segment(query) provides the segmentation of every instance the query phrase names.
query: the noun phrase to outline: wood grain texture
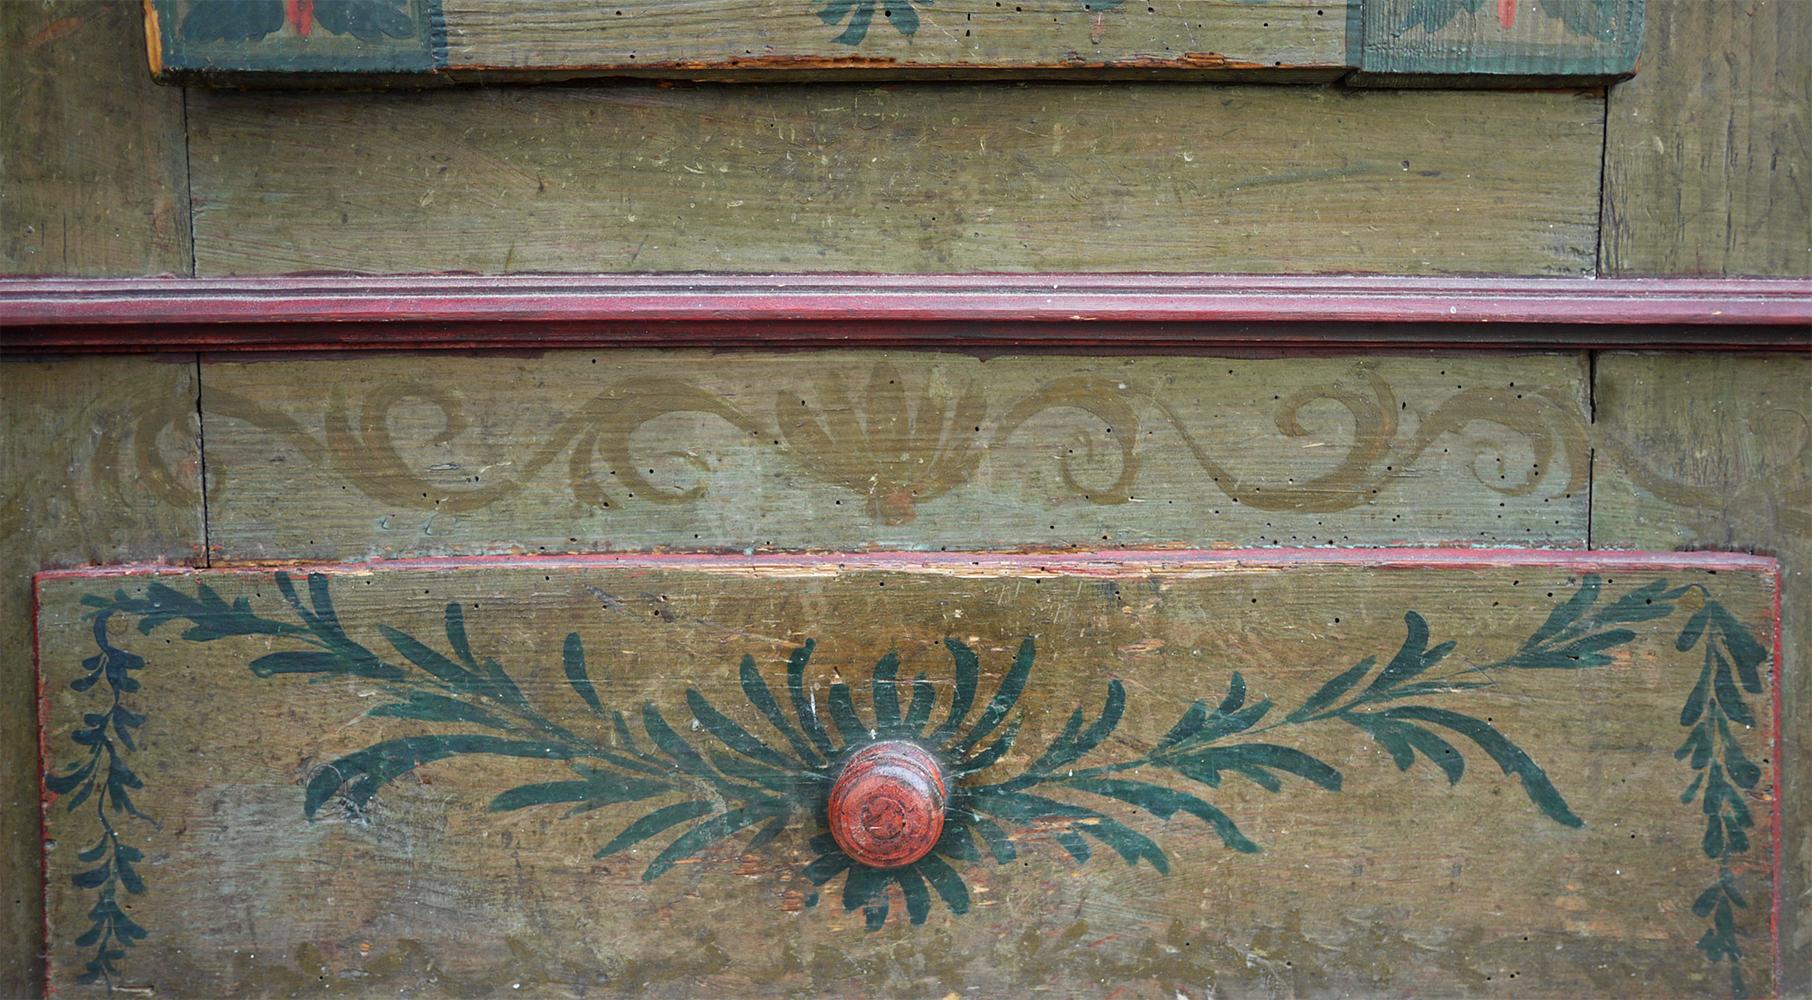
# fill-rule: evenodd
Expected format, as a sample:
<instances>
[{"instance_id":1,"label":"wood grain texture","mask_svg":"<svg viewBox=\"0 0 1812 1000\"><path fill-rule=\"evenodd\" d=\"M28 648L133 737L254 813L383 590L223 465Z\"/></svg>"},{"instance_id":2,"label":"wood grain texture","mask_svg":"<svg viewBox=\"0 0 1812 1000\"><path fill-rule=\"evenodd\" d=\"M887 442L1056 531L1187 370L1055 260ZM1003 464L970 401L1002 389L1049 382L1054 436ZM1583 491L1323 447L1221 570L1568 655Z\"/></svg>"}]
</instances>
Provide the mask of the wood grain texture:
<instances>
[{"instance_id":1,"label":"wood grain texture","mask_svg":"<svg viewBox=\"0 0 1812 1000\"><path fill-rule=\"evenodd\" d=\"M0 996L35 996L41 984L42 916L39 886L37 787L31 773L36 756L31 633L30 576L41 568L146 559L198 560L202 543L199 460L194 417L194 366L147 359L94 359L53 363L8 359L0 368L0 553L0 777Z\"/></svg>"},{"instance_id":2,"label":"wood grain texture","mask_svg":"<svg viewBox=\"0 0 1812 1000\"><path fill-rule=\"evenodd\" d=\"M1812 101L1812 5L1796 0L1759 0L1741 3L1693 0L1650 0L1647 42L1641 74L1611 90L1606 148L1602 270L1607 274L1812 275Z\"/></svg>"},{"instance_id":3,"label":"wood grain texture","mask_svg":"<svg viewBox=\"0 0 1812 1000\"><path fill-rule=\"evenodd\" d=\"M697 0L685 4L638 0L602 5L579 0L450 0L445 3L449 71L456 77L507 72L541 79L583 75L771 76L789 74L816 79L842 74L881 79L909 75L1011 76L1040 71L1073 74L1168 71L1209 78L1233 74L1260 77L1318 71L1322 79L1345 71L1346 0L1155 0L1133 4L1107 0L1023 0L1010 4L981 0L818 2L814 0Z\"/></svg>"},{"instance_id":4,"label":"wood grain texture","mask_svg":"<svg viewBox=\"0 0 1812 1000\"><path fill-rule=\"evenodd\" d=\"M1591 95L1552 93L1437 95L1252 88L1203 89L1157 84L1139 88L1044 85L997 88L909 87L527 89L411 95L190 95L199 271L208 275L324 269L375 271L1024 271L1041 270L1494 272L1577 275L1593 268L1603 104Z\"/></svg>"},{"instance_id":5,"label":"wood grain texture","mask_svg":"<svg viewBox=\"0 0 1812 1000\"><path fill-rule=\"evenodd\" d=\"M686 352L551 353L537 358L391 358L362 361L207 362L203 380L212 545L224 559L310 558L645 549L997 548L1001 546L1503 544L1579 547L1585 542L1584 359L1578 355L1418 359L1000 358L854 352L716 356Z\"/></svg>"},{"instance_id":6,"label":"wood grain texture","mask_svg":"<svg viewBox=\"0 0 1812 1000\"><path fill-rule=\"evenodd\" d=\"M1676 355L1603 355L1597 366L1596 417L1599 436L1594 473L1593 544L1647 548L1707 548L1767 551L1782 558L1784 577L1784 733L1788 734L1785 790L1784 899L1804 902L1812 891L1812 686L1806 679L1807 650L1812 647L1812 455L1812 361L1806 357L1706 359ZM1782 996L1812 993L1812 923L1803 904L1784 908Z\"/></svg>"},{"instance_id":7,"label":"wood grain texture","mask_svg":"<svg viewBox=\"0 0 1812 1000\"><path fill-rule=\"evenodd\" d=\"M146 74L137 2L82 0L0 3L0 107L4 107L5 128L0 128L0 273L114 275L189 273L191 263L182 94L154 86Z\"/></svg>"},{"instance_id":8,"label":"wood grain texture","mask_svg":"<svg viewBox=\"0 0 1812 1000\"><path fill-rule=\"evenodd\" d=\"M1363 40L1356 60L1361 80L1384 85L1401 84L1422 76L1476 82L1498 76L1513 81L1558 77L1615 78L1634 73L1643 38L1645 0L1366 0L1357 15Z\"/></svg>"},{"instance_id":9,"label":"wood grain texture","mask_svg":"<svg viewBox=\"0 0 1812 1000\"><path fill-rule=\"evenodd\" d=\"M1179 994L1362 992L1375 995L1730 995L1732 964L1755 995L1770 994L1773 565L1714 556L1659 561L1524 554L1317 559L1164 561L868 560L493 563L471 567L347 567L318 579L263 570L49 579L42 584L53 981L62 996L100 992L75 981L110 937L126 941L100 981L188 994L268 994L298 985L363 992L697 995L1000 992ZM893 731L916 732L961 774L940 852L892 874L842 866L813 809L824 763ZM1704 761L1675 758L1693 703L1731 732ZM132 768L131 802L149 819L102 809L115 763ZM1707 858L1707 813L1681 796L1696 775L1713 796L1718 842ZM1715 925L1742 959L1711 962L1692 945ZM1701 666L1721 657L1716 692L1697 695ZM77 803L93 747L100 788Z\"/></svg>"}]
</instances>

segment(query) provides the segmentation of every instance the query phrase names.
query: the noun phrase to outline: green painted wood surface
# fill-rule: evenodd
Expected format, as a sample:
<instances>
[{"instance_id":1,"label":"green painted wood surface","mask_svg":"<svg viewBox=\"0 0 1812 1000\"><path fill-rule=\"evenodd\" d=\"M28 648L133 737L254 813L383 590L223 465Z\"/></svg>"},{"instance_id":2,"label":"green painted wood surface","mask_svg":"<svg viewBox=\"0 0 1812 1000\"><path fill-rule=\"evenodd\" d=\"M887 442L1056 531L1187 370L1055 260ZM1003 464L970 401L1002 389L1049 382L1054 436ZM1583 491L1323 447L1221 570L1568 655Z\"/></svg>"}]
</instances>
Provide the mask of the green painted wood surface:
<instances>
[{"instance_id":1,"label":"green painted wood surface","mask_svg":"<svg viewBox=\"0 0 1812 1000\"><path fill-rule=\"evenodd\" d=\"M1300 89L1048 84L990 88L728 87L488 90L416 95L248 95L197 92L189 99L198 267L204 275L320 269L526 271L800 270L807 271L1314 271L1586 273L1593 267L1603 103L1596 96L1562 93L1440 94L1352 93Z\"/></svg>"},{"instance_id":2,"label":"green painted wood surface","mask_svg":"<svg viewBox=\"0 0 1812 1000\"><path fill-rule=\"evenodd\" d=\"M1642 74L1610 91L1605 172L1602 269L1605 274L1812 275L1812 6L1798 0L1760 0L1744 3L1653 0L1648 14L1649 36Z\"/></svg>"},{"instance_id":3,"label":"green painted wood surface","mask_svg":"<svg viewBox=\"0 0 1812 1000\"><path fill-rule=\"evenodd\" d=\"M39 869L35 723L31 621L31 575L42 568L147 559L199 560L202 541L199 454L195 425L196 384L193 365L132 359L37 362L10 358L0 362L0 594L0 880L0 996L33 996L41 985L42 923Z\"/></svg>"},{"instance_id":4,"label":"green painted wood surface","mask_svg":"<svg viewBox=\"0 0 1812 1000\"><path fill-rule=\"evenodd\" d=\"M1151 0L1025 0L1012 4L982 0L709 0L680 4L633 0L604 5L578 0L344 0L318 9L276 0L153 0L150 39L153 66L171 79L249 82L370 83L375 73L396 81L553 80L595 76L818 80L849 79L1172 76L1281 82L1333 80L1356 68L1372 79L1431 78L1451 87L1534 79L1589 81L1631 73L1641 38L1642 0Z\"/></svg>"},{"instance_id":5,"label":"green painted wood surface","mask_svg":"<svg viewBox=\"0 0 1812 1000\"><path fill-rule=\"evenodd\" d=\"M1053 991L1168 996L1272 991L1551 996L1647 991L1728 996L1734 970L1757 995L1769 994L1772 571L1259 565L1046 567L1035 562L864 565L831 556L790 566L496 564L464 569L365 568L310 578L265 570L53 580L42 583L53 983L65 995L149 984L173 993L273 993L295 982L367 992L700 995ZM813 807L841 752L899 733L939 749L961 802L940 852L891 879L867 869L842 872ZM1708 931L1743 957L1713 961L1692 946ZM1708 725L1707 758L1680 759L1674 748Z\"/></svg>"},{"instance_id":6,"label":"green painted wood surface","mask_svg":"<svg viewBox=\"0 0 1812 1000\"><path fill-rule=\"evenodd\" d=\"M292 77L329 75L406 77L430 73L443 62L444 34L437 0L344 0L316 5L272 0L148 0L145 24L152 71L160 77L180 79L228 78L238 80L270 74Z\"/></svg>"},{"instance_id":7,"label":"green painted wood surface","mask_svg":"<svg viewBox=\"0 0 1812 1000\"><path fill-rule=\"evenodd\" d=\"M1355 63L1370 84L1405 83L1418 77L1530 80L1547 77L1614 78L1634 73L1643 38L1645 0L1366 0L1353 23L1362 40Z\"/></svg>"},{"instance_id":8,"label":"green painted wood surface","mask_svg":"<svg viewBox=\"0 0 1812 1000\"><path fill-rule=\"evenodd\" d=\"M191 244L181 93L153 86L147 75L137 4L58 0L55 2L0 2L0 261L0 273L124 276L189 272Z\"/></svg>"},{"instance_id":9,"label":"green painted wood surface","mask_svg":"<svg viewBox=\"0 0 1812 1000\"><path fill-rule=\"evenodd\" d=\"M1169 71L1209 77L1227 75L1331 78L1344 72L1347 0L1157 0L1135 3L1101 0L1023 0L1010 4L981 0L942 0L934 5L913 0L728 0L680 5L638 0L601 6L579 0L451 0L446 3L449 66L455 77L498 70L544 78L587 73L822 77L828 74L881 78L915 74L1012 76L1033 72L1091 75L1107 69L1134 72Z\"/></svg>"},{"instance_id":10,"label":"green painted wood surface","mask_svg":"<svg viewBox=\"0 0 1812 1000\"><path fill-rule=\"evenodd\" d=\"M336 558L525 551L900 548L1457 544L1583 547L1586 504L1585 364L1580 355L1414 359L970 358L958 355L825 352L785 355L567 351L532 358L372 358L359 361L208 362L203 374L211 537L215 555L229 559Z\"/></svg>"},{"instance_id":11,"label":"green painted wood surface","mask_svg":"<svg viewBox=\"0 0 1812 1000\"><path fill-rule=\"evenodd\" d=\"M1784 576L1784 687L1783 710L1786 751L1784 899L1804 901L1812 891L1812 691L1804 680L1812 634L1812 418L1812 359L1764 358L1610 354L1597 365L1596 412L1600 434L1594 467L1593 540L1599 547L1708 548L1764 551L1781 557ZM1787 905L1783 911L1784 997L1812 994L1812 922L1804 905Z\"/></svg>"}]
</instances>

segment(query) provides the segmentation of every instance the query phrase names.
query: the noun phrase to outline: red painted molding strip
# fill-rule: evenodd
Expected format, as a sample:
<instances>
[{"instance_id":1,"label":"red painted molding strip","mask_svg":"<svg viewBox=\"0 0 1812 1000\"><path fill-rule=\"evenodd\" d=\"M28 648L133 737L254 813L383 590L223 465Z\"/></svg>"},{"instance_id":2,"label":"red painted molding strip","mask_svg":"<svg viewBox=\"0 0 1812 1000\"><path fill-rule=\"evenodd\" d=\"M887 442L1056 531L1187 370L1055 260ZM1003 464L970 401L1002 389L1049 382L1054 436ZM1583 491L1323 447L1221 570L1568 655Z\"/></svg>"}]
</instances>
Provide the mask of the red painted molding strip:
<instances>
[{"instance_id":1,"label":"red painted molding strip","mask_svg":"<svg viewBox=\"0 0 1812 1000\"><path fill-rule=\"evenodd\" d=\"M660 346L733 347L879 346L964 349L1142 349L1184 351L1222 348L1391 347L1762 349L1812 351L1812 280L1451 278L1068 274L1064 275L926 275L304 276L216 279L0 279L0 347L10 351L135 351L601 347Z\"/></svg>"}]
</instances>

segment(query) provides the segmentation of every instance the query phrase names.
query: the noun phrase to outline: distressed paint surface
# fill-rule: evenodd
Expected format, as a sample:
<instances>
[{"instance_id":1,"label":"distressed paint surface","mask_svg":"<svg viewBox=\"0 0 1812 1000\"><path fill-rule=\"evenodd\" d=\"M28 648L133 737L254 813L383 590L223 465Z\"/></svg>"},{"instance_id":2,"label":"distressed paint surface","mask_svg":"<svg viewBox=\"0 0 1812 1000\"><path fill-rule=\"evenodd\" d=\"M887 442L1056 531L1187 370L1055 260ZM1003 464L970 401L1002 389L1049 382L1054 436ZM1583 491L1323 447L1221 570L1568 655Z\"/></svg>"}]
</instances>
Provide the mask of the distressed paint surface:
<instances>
[{"instance_id":1,"label":"distressed paint surface","mask_svg":"<svg viewBox=\"0 0 1812 1000\"><path fill-rule=\"evenodd\" d=\"M672 352L555 352L536 358L372 358L352 369L333 361L209 363L204 368L211 539L224 558L335 558L521 551L558 552L665 547L686 549L1175 545L1496 544L1584 545L1586 456L1583 359L1575 355L1425 359L999 358L853 352L722 357Z\"/></svg>"},{"instance_id":2,"label":"distressed paint surface","mask_svg":"<svg viewBox=\"0 0 1812 1000\"><path fill-rule=\"evenodd\" d=\"M1089 564L1051 558L537 561L431 566L46 577L40 584L54 986L69 991L150 983L174 992L266 992L289 977L355 983L367 962L380 983L436 994L528 986L536 992L783 993L861 989L925 996L981 986L1145 993L1316 989L1558 996L1675 984L1682 995L1771 990L1773 568L1767 561L1687 556L1658 560L1424 556L1208 560L1115 553ZM956 763L959 837L897 877L838 867L811 809L814 770L844 749L904 731Z\"/></svg>"},{"instance_id":3,"label":"distressed paint surface","mask_svg":"<svg viewBox=\"0 0 1812 1000\"><path fill-rule=\"evenodd\" d=\"M1397 77L1440 75L1489 77L1622 76L1634 73L1642 41L1646 0L1366 0L1357 17L1363 40L1356 62L1362 75L1388 82Z\"/></svg>"},{"instance_id":4,"label":"distressed paint surface","mask_svg":"<svg viewBox=\"0 0 1812 1000\"><path fill-rule=\"evenodd\" d=\"M602 7L582 0L545 0L531 4L499 0L446 1L450 66L455 74L500 70L548 74L607 73L793 72L803 76L841 72L873 77L938 70L953 73L1170 69L1195 73L1240 72L1257 76L1317 69L1332 77L1345 67L1346 0L1167 0L1133 4L1112 0L1023 0L1015 5L969 0L769 0L678 5L639 0Z\"/></svg>"},{"instance_id":5,"label":"distressed paint surface","mask_svg":"<svg viewBox=\"0 0 1812 1000\"><path fill-rule=\"evenodd\" d=\"M43 936L39 877L35 721L32 672L31 576L41 568L139 560L200 561L203 535L194 365L138 358L48 362L11 358L0 361L0 632L0 945L0 996L31 996L41 983ZM155 469L142 474L133 469L137 456L154 459Z\"/></svg>"},{"instance_id":6,"label":"distressed paint surface","mask_svg":"<svg viewBox=\"0 0 1812 1000\"><path fill-rule=\"evenodd\" d=\"M1593 535L1596 546L1644 548L1711 548L1775 553L1783 563L1783 677L1803 674L1812 632L1812 436L1812 358L1712 358L1679 354L1607 354L1597 362L1596 403L1599 442L1594 469ZM1812 892L1812 702L1805 683L1788 683L1782 700L1786 760L1783 833L1784 899L1805 901ZM1783 996L1812 992L1812 924L1804 905L1787 905L1783 911Z\"/></svg>"},{"instance_id":7,"label":"distressed paint surface","mask_svg":"<svg viewBox=\"0 0 1812 1000\"><path fill-rule=\"evenodd\" d=\"M300 74L424 74L443 64L444 35L438 0L169 0L148 0L146 30L153 72L161 76Z\"/></svg>"},{"instance_id":8,"label":"distressed paint surface","mask_svg":"<svg viewBox=\"0 0 1812 1000\"><path fill-rule=\"evenodd\" d=\"M1651 0L1643 72L1609 92L1605 158L1602 269L1606 275L1678 274L1812 276L1812 5L1798 0L1756 0L1744 3Z\"/></svg>"},{"instance_id":9,"label":"distressed paint surface","mask_svg":"<svg viewBox=\"0 0 1812 1000\"><path fill-rule=\"evenodd\" d=\"M1641 38L1643 0L1152 0L1025 0L1011 5L983 0L705 0L683 4L633 0L604 6L579 0L349 0L322 6L281 0L155 0L153 63L175 71L237 71L240 80L312 73L314 82L331 82L332 74L434 73L448 80L556 80L588 76L803 79L974 78L1060 75L1078 77L1162 75L1275 81L1334 80L1354 68L1371 75L1434 77L1469 86L1503 76L1590 80L1630 73Z\"/></svg>"},{"instance_id":10,"label":"distressed paint surface","mask_svg":"<svg viewBox=\"0 0 1812 1000\"><path fill-rule=\"evenodd\" d=\"M628 85L602 89L526 88L376 95L190 93L188 110L195 190L207 193L195 216L198 272L211 275L323 270L410 271L1211 271L1586 274L1594 267L1604 103L1597 95L1561 93L1428 94L1247 87L1033 85L1002 87L675 87Z\"/></svg>"},{"instance_id":11,"label":"distressed paint surface","mask_svg":"<svg viewBox=\"0 0 1812 1000\"><path fill-rule=\"evenodd\" d=\"M190 213L181 93L155 87L145 74L137 4L74 0L0 3L0 102L6 126L0 129L0 274L74 274L112 276L189 273L191 265Z\"/></svg>"}]
</instances>

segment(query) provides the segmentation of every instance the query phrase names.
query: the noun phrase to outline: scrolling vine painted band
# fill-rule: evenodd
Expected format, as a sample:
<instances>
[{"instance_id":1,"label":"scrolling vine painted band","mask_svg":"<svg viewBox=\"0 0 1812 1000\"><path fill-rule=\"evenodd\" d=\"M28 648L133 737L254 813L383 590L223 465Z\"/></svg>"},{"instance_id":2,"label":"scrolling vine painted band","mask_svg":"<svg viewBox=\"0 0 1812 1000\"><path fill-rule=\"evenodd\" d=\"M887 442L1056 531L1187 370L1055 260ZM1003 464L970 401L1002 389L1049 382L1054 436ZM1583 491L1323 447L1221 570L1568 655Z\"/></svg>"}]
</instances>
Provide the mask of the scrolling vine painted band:
<instances>
[{"instance_id":1,"label":"scrolling vine painted band","mask_svg":"<svg viewBox=\"0 0 1812 1000\"><path fill-rule=\"evenodd\" d=\"M125 568L43 574L38 583L51 985L63 991L273 992L323 984L366 991L771 995L861 991L916 995L1029 983L1066 993L1342 990L1565 996L1635 990L1658 979L1707 995L1768 995L1775 981L1778 576L1771 559L1717 554L1267 550L1246 552L1005 555L654 556L479 559L312 567Z\"/></svg>"}]
</instances>

